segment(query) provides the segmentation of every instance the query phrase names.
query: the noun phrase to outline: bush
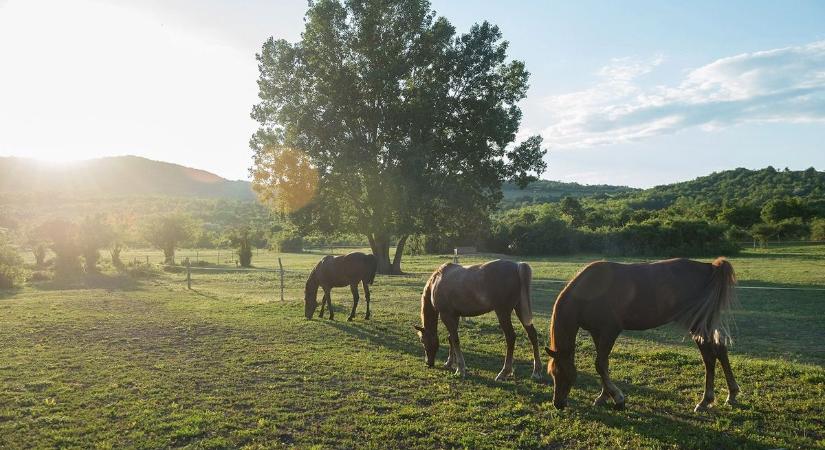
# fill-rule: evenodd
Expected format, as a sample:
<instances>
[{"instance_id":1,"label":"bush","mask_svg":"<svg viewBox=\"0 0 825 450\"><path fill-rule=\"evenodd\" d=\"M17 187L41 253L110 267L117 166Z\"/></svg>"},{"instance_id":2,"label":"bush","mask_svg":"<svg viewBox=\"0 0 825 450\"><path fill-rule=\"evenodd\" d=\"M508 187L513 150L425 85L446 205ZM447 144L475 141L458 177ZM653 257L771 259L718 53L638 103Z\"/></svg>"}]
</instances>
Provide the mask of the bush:
<instances>
[{"instance_id":1,"label":"bush","mask_svg":"<svg viewBox=\"0 0 825 450\"><path fill-rule=\"evenodd\" d=\"M630 224L610 234L607 240L605 252L614 254L625 255L667 256L675 257L684 256L707 256L736 254L739 250L738 245L726 235L727 227L721 224L714 224L699 220L678 220L663 222L654 220L638 224Z\"/></svg>"},{"instance_id":2,"label":"bush","mask_svg":"<svg viewBox=\"0 0 825 450\"><path fill-rule=\"evenodd\" d=\"M251 263L253 254L252 249L248 241L241 244L239 250L238 249L239 262L242 267L251 267Z\"/></svg>"},{"instance_id":3,"label":"bush","mask_svg":"<svg viewBox=\"0 0 825 450\"><path fill-rule=\"evenodd\" d=\"M825 240L825 219L816 219L811 222L810 227L810 239L820 241Z\"/></svg>"},{"instance_id":4,"label":"bush","mask_svg":"<svg viewBox=\"0 0 825 450\"><path fill-rule=\"evenodd\" d=\"M10 289L19 286L25 280L26 272L23 267L23 260L16 250L4 244L0 243L0 289Z\"/></svg>"},{"instance_id":5,"label":"bush","mask_svg":"<svg viewBox=\"0 0 825 450\"><path fill-rule=\"evenodd\" d=\"M300 235L294 234L285 234L278 237L275 241L275 251L282 252L299 253L303 251L303 239Z\"/></svg>"}]
</instances>

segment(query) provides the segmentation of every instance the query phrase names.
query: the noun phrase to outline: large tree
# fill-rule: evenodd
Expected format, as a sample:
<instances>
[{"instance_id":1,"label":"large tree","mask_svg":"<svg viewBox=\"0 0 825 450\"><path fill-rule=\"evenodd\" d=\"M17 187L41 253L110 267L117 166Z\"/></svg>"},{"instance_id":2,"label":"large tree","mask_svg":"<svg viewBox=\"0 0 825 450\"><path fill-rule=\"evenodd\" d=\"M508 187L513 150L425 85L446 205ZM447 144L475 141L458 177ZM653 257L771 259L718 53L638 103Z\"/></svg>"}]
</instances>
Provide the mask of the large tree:
<instances>
[{"instance_id":1,"label":"large tree","mask_svg":"<svg viewBox=\"0 0 825 450\"><path fill-rule=\"evenodd\" d=\"M399 273L403 247L410 233L427 233L470 226L493 211L501 199L501 183L512 180L523 187L546 168L540 136L533 136L518 144L514 143L522 115L517 103L526 96L529 75L521 61L507 61L507 47L498 28L486 22L473 26L468 33L459 35L445 18L437 17L426 0L321 0L310 4L301 40L295 43L269 38L258 56L260 101L253 109L252 116L261 126L250 142L255 154L252 171L255 188L261 198L292 217L302 230L320 232L343 231L365 233L378 260L380 273ZM389 253L392 240L398 242L393 261Z\"/></svg>"}]
</instances>

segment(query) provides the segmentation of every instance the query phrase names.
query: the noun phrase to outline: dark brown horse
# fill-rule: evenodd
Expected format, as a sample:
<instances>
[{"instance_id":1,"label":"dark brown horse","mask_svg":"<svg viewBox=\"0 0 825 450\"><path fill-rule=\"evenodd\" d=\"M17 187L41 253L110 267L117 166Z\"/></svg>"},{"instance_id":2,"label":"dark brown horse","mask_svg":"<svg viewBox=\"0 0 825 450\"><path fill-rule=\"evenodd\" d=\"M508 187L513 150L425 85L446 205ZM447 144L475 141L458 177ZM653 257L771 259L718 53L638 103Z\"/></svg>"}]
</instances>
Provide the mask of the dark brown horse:
<instances>
[{"instance_id":1,"label":"dark brown horse","mask_svg":"<svg viewBox=\"0 0 825 450\"><path fill-rule=\"evenodd\" d=\"M716 360L721 363L728 385L728 404L735 404L739 388L732 373L726 346L729 335L721 317L733 300L735 277L731 264L723 258L717 258L712 264L684 259L674 259L646 264L623 264L607 262L594 262L583 269L557 297L550 326L550 348L545 349L552 358L547 368L554 381L554 405L560 409L566 406L568 396L576 377L574 359L576 335L580 327L589 331L596 346L596 368L602 380L602 392L595 400L594 405L604 405L610 397L618 408L624 408L625 396L609 378L608 358L616 339L622 330L646 330L675 321L685 327L699 347L705 367L705 388L703 398L694 411L704 411L714 403L714 379Z\"/></svg>"},{"instance_id":2,"label":"dark brown horse","mask_svg":"<svg viewBox=\"0 0 825 450\"><path fill-rule=\"evenodd\" d=\"M319 318L324 316L324 305L328 305L329 313L329 319L333 320L333 309L331 303L331 291L333 287L339 287L350 286L353 297L353 304L351 313L348 318L349 322L354 318L359 299L358 284L363 283L367 308L365 318L370 319L370 293L368 285L373 283L377 268L377 261L374 255L369 255L359 252L353 252L345 255L334 257L329 255L324 257L315 267L310 274L305 287L305 315L307 319L311 319L317 306L317 291L320 286L324 291Z\"/></svg>"},{"instance_id":3,"label":"dark brown horse","mask_svg":"<svg viewBox=\"0 0 825 450\"><path fill-rule=\"evenodd\" d=\"M438 347L437 329L439 314L449 333L450 353L444 367L451 368L457 365L456 375L464 376L466 372L465 360L459 344L458 325L460 317L477 316L495 310L507 344L504 366L495 380L501 381L512 374L515 334L510 316L515 311L527 333L533 348L534 358L533 378L541 379L541 364L536 330L532 323L530 288L532 272L529 264L500 260L495 260L488 263L466 267L450 263L443 264L430 277L424 289L421 300L421 316L422 326L414 325L425 350L426 364L433 367Z\"/></svg>"}]
</instances>

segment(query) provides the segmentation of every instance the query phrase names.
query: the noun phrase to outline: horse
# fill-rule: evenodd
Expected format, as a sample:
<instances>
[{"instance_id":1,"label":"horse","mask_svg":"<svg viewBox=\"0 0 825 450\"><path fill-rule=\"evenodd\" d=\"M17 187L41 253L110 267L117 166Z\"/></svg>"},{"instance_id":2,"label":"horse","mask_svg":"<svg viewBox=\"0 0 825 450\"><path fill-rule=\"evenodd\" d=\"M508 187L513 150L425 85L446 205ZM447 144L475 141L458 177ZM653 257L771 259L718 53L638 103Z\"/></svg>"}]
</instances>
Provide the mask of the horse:
<instances>
[{"instance_id":1,"label":"horse","mask_svg":"<svg viewBox=\"0 0 825 450\"><path fill-rule=\"evenodd\" d=\"M467 267L451 263L442 264L430 277L421 296L421 326L414 325L425 352L425 362L429 367L433 367L439 344L437 330L439 314L449 333L450 352L444 367L450 369L456 367L455 375L463 377L466 373L466 365L459 341L458 326L460 317L475 316L495 311L506 340L506 354L503 368L495 379L501 381L512 375L515 334L510 316L514 310L527 333L533 348L534 360L533 379L541 379L541 363L536 330L532 322L532 310L530 298L530 288L532 272L528 264L502 260L496 260Z\"/></svg>"},{"instance_id":2,"label":"horse","mask_svg":"<svg viewBox=\"0 0 825 450\"><path fill-rule=\"evenodd\" d=\"M555 301L550 328L550 347L544 347L551 358L548 364L548 372L554 380L553 405L563 410L576 377L574 358L576 335L580 327L590 332L596 348L596 369L601 378L602 390L593 405L607 405L608 397L613 399L616 409L624 409L625 396L609 377L608 358L617 337L624 330L645 330L675 322L687 329L699 348L705 368L705 387L703 397L693 410L699 412L707 410L714 402L714 379L716 360L722 364L728 387L727 404L735 405L739 389L730 366L726 344L731 338L722 318L734 300L735 273L730 263L721 256L710 264L684 259L673 259L651 263L635 264L624 264L602 261L591 263L578 273L561 292Z\"/></svg>"},{"instance_id":3,"label":"horse","mask_svg":"<svg viewBox=\"0 0 825 450\"><path fill-rule=\"evenodd\" d=\"M327 305L329 310L329 319L333 320L334 314L331 302L331 291L333 287L339 287L350 286L353 297L353 305L348 321L353 320L359 300L358 283L363 284L367 308L365 318L370 319L370 292L368 286L374 282L377 266L377 260L374 255L357 252L353 252L348 254L334 257L330 255L325 256L315 267L310 274L305 287L305 315L307 319L311 319L317 306L317 293L319 286L324 290L319 317L324 317L324 306Z\"/></svg>"}]
</instances>

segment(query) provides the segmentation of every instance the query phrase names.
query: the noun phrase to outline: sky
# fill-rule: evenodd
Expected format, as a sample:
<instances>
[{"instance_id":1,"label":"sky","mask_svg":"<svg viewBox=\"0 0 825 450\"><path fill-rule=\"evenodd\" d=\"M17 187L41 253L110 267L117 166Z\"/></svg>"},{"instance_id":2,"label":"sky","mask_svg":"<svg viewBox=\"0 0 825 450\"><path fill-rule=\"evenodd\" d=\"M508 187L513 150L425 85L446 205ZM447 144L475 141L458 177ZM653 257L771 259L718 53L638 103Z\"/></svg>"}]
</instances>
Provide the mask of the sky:
<instances>
[{"instance_id":1,"label":"sky","mask_svg":"<svg viewBox=\"0 0 825 450\"><path fill-rule=\"evenodd\" d=\"M643 187L685 180L734 167L766 167L825 170L825 1L769 1L681 2L647 1L599 2L433 0L433 8L465 33L473 23L488 20L501 28L512 58L524 61L531 76L519 138L541 133L548 149L546 179ZM129 154L205 169L230 179L247 179L252 153L247 143L257 124L248 115L257 98L255 54L269 35L295 42L302 32L306 0L200 0L0 0L0 156L25 156L54 162Z\"/></svg>"}]
</instances>

